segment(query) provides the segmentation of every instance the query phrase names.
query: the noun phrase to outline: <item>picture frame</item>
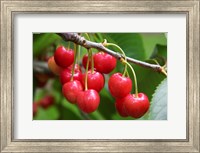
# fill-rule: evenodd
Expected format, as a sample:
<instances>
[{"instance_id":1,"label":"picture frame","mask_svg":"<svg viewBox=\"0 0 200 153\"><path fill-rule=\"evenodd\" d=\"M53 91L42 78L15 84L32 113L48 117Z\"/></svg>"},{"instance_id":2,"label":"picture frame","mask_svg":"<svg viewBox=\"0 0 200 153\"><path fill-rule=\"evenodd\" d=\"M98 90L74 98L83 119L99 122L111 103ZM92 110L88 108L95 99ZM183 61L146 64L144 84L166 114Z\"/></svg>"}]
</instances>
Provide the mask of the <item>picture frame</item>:
<instances>
[{"instance_id":1,"label":"picture frame","mask_svg":"<svg viewBox=\"0 0 200 153\"><path fill-rule=\"evenodd\" d=\"M133 0L121 1L116 0L114 1L71 1L73 0L65 1L44 1L21 1L1 0L1 70L0 68L1 73L0 77L1 83L1 129L1 152L200 152L199 145L199 89L199 22L199 13L200 15L199 6L199 0L191 1L180 1L176 0L170 1L156 1L152 0L142 1ZM46 13L73 13L82 13L80 12L88 13L136 13L161 14L165 13L174 14L178 14L182 13L187 15L187 40L186 44L187 52L187 80L186 84L187 88L187 126L187 138L184 140L175 139L171 140L155 140L151 139L143 140L107 140L109 139L81 140L77 139L73 140L27 140L16 140L13 136L13 126L14 92L14 82L13 55L14 57L13 48L13 42L14 38L13 31L13 22L15 14L22 13L31 13L35 14Z\"/></svg>"}]
</instances>

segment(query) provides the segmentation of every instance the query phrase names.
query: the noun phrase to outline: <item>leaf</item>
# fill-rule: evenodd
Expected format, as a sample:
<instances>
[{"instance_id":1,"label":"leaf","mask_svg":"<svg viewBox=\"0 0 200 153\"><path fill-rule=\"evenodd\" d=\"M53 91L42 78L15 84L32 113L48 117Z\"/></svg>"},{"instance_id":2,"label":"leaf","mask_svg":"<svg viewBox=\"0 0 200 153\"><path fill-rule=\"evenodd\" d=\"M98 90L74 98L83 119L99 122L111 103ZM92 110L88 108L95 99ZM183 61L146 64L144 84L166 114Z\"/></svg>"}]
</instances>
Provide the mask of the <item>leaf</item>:
<instances>
[{"instance_id":1,"label":"leaf","mask_svg":"<svg viewBox=\"0 0 200 153\"><path fill-rule=\"evenodd\" d=\"M153 96L151 103L149 114L149 119L154 120L166 120L167 118L167 77L166 80L165 78L157 88L154 93Z\"/></svg>"},{"instance_id":2,"label":"leaf","mask_svg":"<svg viewBox=\"0 0 200 153\"><path fill-rule=\"evenodd\" d=\"M91 118L89 119L96 120L105 120L104 116L97 110L92 113L91 113L87 115Z\"/></svg>"},{"instance_id":3,"label":"leaf","mask_svg":"<svg viewBox=\"0 0 200 153\"><path fill-rule=\"evenodd\" d=\"M153 53L152 52L151 58L160 57L161 57L165 59L167 58L167 46L163 45L156 45L156 46Z\"/></svg>"},{"instance_id":4,"label":"leaf","mask_svg":"<svg viewBox=\"0 0 200 153\"><path fill-rule=\"evenodd\" d=\"M36 56L40 55L44 50L52 44L56 44L54 43L58 40L61 40L61 36L60 38L57 34L49 33L42 33L40 34L33 34L33 55Z\"/></svg>"},{"instance_id":5,"label":"leaf","mask_svg":"<svg viewBox=\"0 0 200 153\"><path fill-rule=\"evenodd\" d=\"M147 59L149 59L154 51L154 50L156 46L156 45L160 45L167 46L167 39L164 34L166 33L141 33L140 35L142 38L143 42L143 46L145 50L146 58Z\"/></svg>"},{"instance_id":6,"label":"leaf","mask_svg":"<svg viewBox=\"0 0 200 153\"><path fill-rule=\"evenodd\" d=\"M59 117L59 112L57 108L58 107L52 106L51 106L46 109L40 108L39 106L38 111L35 117L34 116L34 120L57 120Z\"/></svg>"},{"instance_id":7,"label":"leaf","mask_svg":"<svg viewBox=\"0 0 200 153\"><path fill-rule=\"evenodd\" d=\"M115 109L114 99L112 97L109 92L106 88L103 88L101 92L100 93L100 104L98 108L99 113L103 114L101 115L103 116L107 119L112 119L112 115L116 112ZM107 81L106 84L107 86Z\"/></svg>"},{"instance_id":8,"label":"leaf","mask_svg":"<svg viewBox=\"0 0 200 153\"><path fill-rule=\"evenodd\" d=\"M42 99L46 94L46 90L42 89L36 88L34 97L34 101L38 101Z\"/></svg>"},{"instance_id":9,"label":"leaf","mask_svg":"<svg viewBox=\"0 0 200 153\"><path fill-rule=\"evenodd\" d=\"M109 34L104 35L107 40L108 38L108 42L116 43L116 44L122 48L126 55L126 56L130 57L134 57L136 59L140 60L144 60L145 58L145 51L143 45L142 39L140 35L141 34L135 33L107 33ZM117 49L113 47L112 49L117 51Z\"/></svg>"},{"instance_id":10,"label":"leaf","mask_svg":"<svg viewBox=\"0 0 200 153\"><path fill-rule=\"evenodd\" d=\"M156 45L154 51L151 56L151 59L155 59L161 64L159 65L164 65L166 63L167 57L167 46L163 45Z\"/></svg>"},{"instance_id":11,"label":"leaf","mask_svg":"<svg viewBox=\"0 0 200 153\"><path fill-rule=\"evenodd\" d=\"M62 100L61 105L62 103L61 108L61 112L62 110L61 116L62 114L61 119L68 120L80 120L84 118L82 117L80 111L76 105L74 104L72 104L69 102L63 97Z\"/></svg>"}]
</instances>

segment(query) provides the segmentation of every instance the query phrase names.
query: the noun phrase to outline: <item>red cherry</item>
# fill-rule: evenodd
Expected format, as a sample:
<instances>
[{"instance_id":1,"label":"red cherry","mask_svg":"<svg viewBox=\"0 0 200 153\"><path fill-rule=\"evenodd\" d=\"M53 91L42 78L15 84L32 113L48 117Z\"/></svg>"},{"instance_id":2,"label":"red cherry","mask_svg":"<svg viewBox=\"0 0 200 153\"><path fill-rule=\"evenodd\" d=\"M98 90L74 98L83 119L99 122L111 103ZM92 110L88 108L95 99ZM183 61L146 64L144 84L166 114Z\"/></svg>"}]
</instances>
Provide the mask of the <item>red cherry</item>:
<instances>
[{"instance_id":1,"label":"red cherry","mask_svg":"<svg viewBox=\"0 0 200 153\"><path fill-rule=\"evenodd\" d=\"M98 92L92 89L88 89L90 90L83 91L78 93L77 103L80 110L81 110L86 113L91 113L95 111L98 107L100 102L100 98Z\"/></svg>"},{"instance_id":2,"label":"red cherry","mask_svg":"<svg viewBox=\"0 0 200 153\"><path fill-rule=\"evenodd\" d=\"M37 102L33 102L33 115L34 117L37 113L38 105L37 107Z\"/></svg>"},{"instance_id":3,"label":"red cherry","mask_svg":"<svg viewBox=\"0 0 200 153\"><path fill-rule=\"evenodd\" d=\"M104 86L104 76L100 73L95 71L92 73L90 69L88 72L87 82L88 84L88 89L93 89L97 91L98 92L102 91L101 90ZM85 80L85 75L87 74L83 74L82 81L83 87L85 84L84 85Z\"/></svg>"},{"instance_id":4,"label":"red cherry","mask_svg":"<svg viewBox=\"0 0 200 153\"><path fill-rule=\"evenodd\" d=\"M47 108L54 103L54 97L50 96L45 96L44 98L39 101L39 105L44 108L46 109Z\"/></svg>"},{"instance_id":5,"label":"red cherry","mask_svg":"<svg viewBox=\"0 0 200 153\"><path fill-rule=\"evenodd\" d=\"M86 70L87 61L88 59L88 54L85 54L82 59L82 64ZM90 69L92 64L91 65L91 61L89 61L89 64L88 69Z\"/></svg>"},{"instance_id":6,"label":"red cherry","mask_svg":"<svg viewBox=\"0 0 200 153\"><path fill-rule=\"evenodd\" d=\"M60 74L60 80L62 84L63 85L71 80L72 73L70 69L68 68L66 69L64 69ZM82 78L82 74L80 70L79 69L75 69L74 73L73 80L77 80L81 82Z\"/></svg>"},{"instance_id":7,"label":"red cherry","mask_svg":"<svg viewBox=\"0 0 200 153\"><path fill-rule=\"evenodd\" d=\"M127 114L135 118L139 118L143 116L148 110L150 105L150 103L147 96L143 93L139 93L137 98L135 95L136 94L129 94L125 97L123 98L125 110L126 110Z\"/></svg>"},{"instance_id":8,"label":"red cherry","mask_svg":"<svg viewBox=\"0 0 200 153\"><path fill-rule=\"evenodd\" d=\"M108 54L103 52L100 52L94 55L94 66L96 69L98 71L102 73L108 74L109 73L116 67L116 59L112 56Z\"/></svg>"},{"instance_id":9,"label":"red cherry","mask_svg":"<svg viewBox=\"0 0 200 153\"><path fill-rule=\"evenodd\" d=\"M71 81L64 84L62 88L62 92L65 97L69 102L74 104L75 103L76 103L78 93L83 90L82 84L78 81L76 80L72 81Z\"/></svg>"},{"instance_id":10,"label":"red cherry","mask_svg":"<svg viewBox=\"0 0 200 153\"><path fill-rule=\"evenodd\" d=\"M68 50L63 46L61 46L57 48L54 54L54 58L57 65L65 68L69 66L73 63L74 59L74 53L72 49Z\"/></svg>"},{"instance_id":11,"label":"red cherry","mask_svg":"<svg viewBox=\"0 0 200 153\"><path fill-rule=\"evenodd\" d=\"M42 88L43 87L45 86L48 81L49 77L47 74L39 73L38 73L34 74L34 75L37 81L37 86Z\"/></svg>"},{"instance_id":12,"label":"red cherry","mask_svg":"<svg viewBox=\"0 0 200 153\"><path fill-rule=\"evenodd\" d=\"M117 99L115 103L115 105L116 109L120 116L124 117L128 117L128 115L124 106L124 99L123 98L121 99Z\"/></svg>"},{"instance_id":13,"label":"red cherry","mask_svg":"<svg viewBox=\"0 0 200 153\"><path fill-rule=\"evenodd\" d=\"M63 68L59 66L55 63L54 56L53 56L49 58L48 62L48 66L51 71L56 75L60 75L60 74L63 69Z\"/></svg>"},{"instance_id":14,"label":"red cherry","mask_svg":"<svg viewBox=\"0 0 200 153\"><path fill-rule=\"evenodd\" d=\"M125 77L123 77L121 73L116 73L112 75L109 79L108 84L109 90L112 96L116 98L122 98L129 94L131 92L132 88L132 82L130 78L128 77L123 76Z\"/></svg>"}]
</instances>

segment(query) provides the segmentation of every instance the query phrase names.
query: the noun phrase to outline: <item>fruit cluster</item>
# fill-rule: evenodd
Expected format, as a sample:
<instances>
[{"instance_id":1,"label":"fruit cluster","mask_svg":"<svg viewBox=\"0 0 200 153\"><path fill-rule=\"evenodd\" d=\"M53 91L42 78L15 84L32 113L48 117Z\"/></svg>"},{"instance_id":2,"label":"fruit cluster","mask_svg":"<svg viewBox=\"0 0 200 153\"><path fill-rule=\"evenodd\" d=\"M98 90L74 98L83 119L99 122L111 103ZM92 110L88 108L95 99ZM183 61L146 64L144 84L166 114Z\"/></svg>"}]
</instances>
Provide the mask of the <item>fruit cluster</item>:
<instances>
[{"instance_id":1,"label":"fruit cluster","mask_svg":"<svg viewBox=\"0 0 200 153\"><path fill-rule=\"evenodd\" d=\"M34 117L37 113L38 109L38 107L42 107L42 108L46 109L50 106L54 104L54 97L50 95L47 95L38 101L33 102L33 115Z\"/></svg>"},{"instance_id":2,"label":"fruit cluster","mask_svg":"<svg viewBox=\"0 0 200 153\"><path fill-rule=\"evenodd\" d=\"M90 49L88 50L88 54L84 55L82 60L82 64L85 69L84 74L81 68L76 62L76 50L68 49L60 45L56 50L53 56L49 58L48 63L49 68L54 74L59 75L62 86L62 92L65 97L69 102L73 104L77 104L80 110L86 113L91 113L97 110L100 102L100 98L99 93L104 86L105 82L104 74L107 74L114 70L117 62L115 58L109 54L101 51L93 55ZM116 109L121 116L124 117L130 116L135 118L139 118L145 114L148 110L150 104L147 96L142 93L130 94L132 87L132 81L126 74L129 72L125 71L126 73L122 74L118 73L113 74L109 79L108 84L109 90L111 94L116 100L115 105ZM129 65L129 63L124 63Z\"/></svg>"}]
</instances>

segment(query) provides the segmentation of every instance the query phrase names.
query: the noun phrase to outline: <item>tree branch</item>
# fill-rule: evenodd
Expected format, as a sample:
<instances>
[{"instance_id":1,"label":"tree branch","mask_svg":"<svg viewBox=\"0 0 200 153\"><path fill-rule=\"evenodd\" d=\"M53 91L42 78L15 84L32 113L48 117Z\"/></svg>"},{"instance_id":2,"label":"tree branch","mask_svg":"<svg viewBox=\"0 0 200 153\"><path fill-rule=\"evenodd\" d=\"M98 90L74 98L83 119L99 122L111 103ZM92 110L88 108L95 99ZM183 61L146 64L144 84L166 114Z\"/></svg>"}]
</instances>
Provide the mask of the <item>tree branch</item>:
<instances>
[{"instance_id":1,"label":"tree branch","mask_svg":"<svg viewBox=\"0 0 200 153\"><path fill-rule=\"evenodd\" d=\"M98 50L103 51L115 57L116 59L121 60L119 59L124 58L120 53L113 51L105 47L104 47L102 43L98 43L87 40L83 37L80 36L76 33L56 33L60 36L66 41L70 41L82 46L88 49L90 48L94 48ZM126 57L127 61L141 66L147 68L153 69L154 71L163 73L163 69L160 65L152 64L141 61L128 57Z\"/></svg>"},{"instance_id":2,"label":"tree branch","mask_svg":"<svg viewBox=\"0 0 200 153\"><path fill-rule=\"evenodd\" d=\"M33 64L33 71L37 73L42 73L52 75L53 73L49 70L47 62L35 61L34 59Z\"/></svg>"}]
</instances>

